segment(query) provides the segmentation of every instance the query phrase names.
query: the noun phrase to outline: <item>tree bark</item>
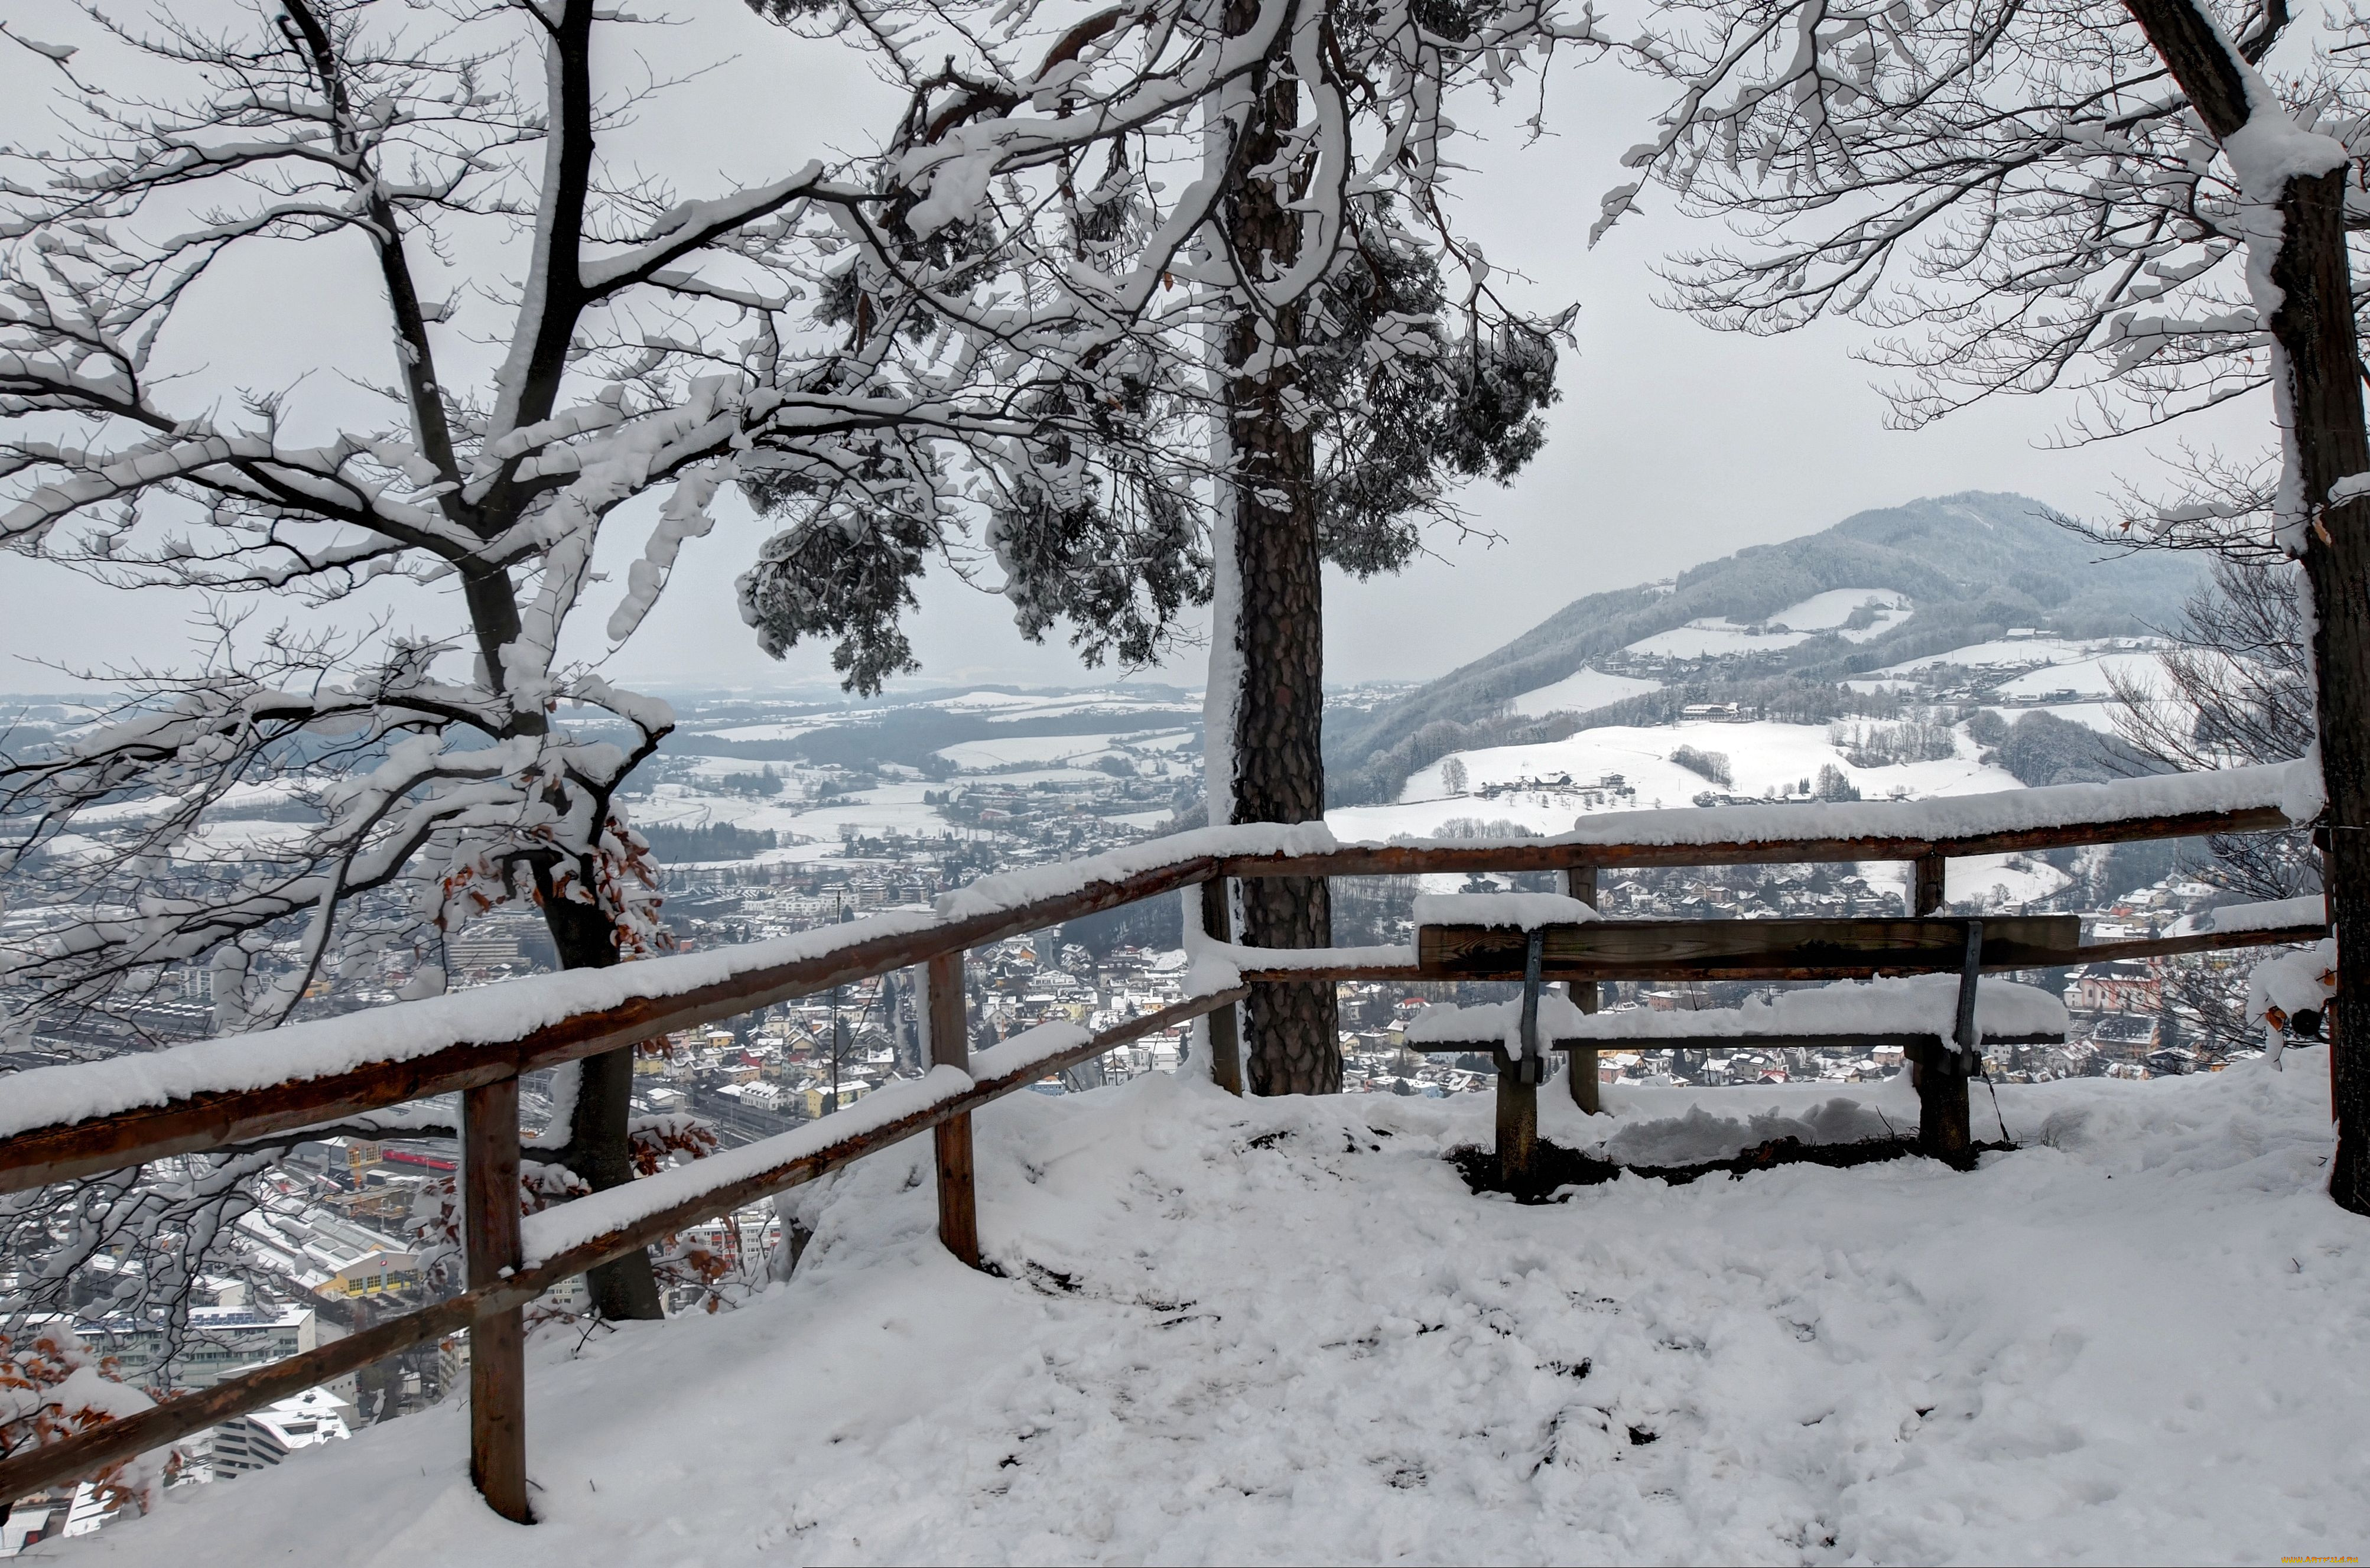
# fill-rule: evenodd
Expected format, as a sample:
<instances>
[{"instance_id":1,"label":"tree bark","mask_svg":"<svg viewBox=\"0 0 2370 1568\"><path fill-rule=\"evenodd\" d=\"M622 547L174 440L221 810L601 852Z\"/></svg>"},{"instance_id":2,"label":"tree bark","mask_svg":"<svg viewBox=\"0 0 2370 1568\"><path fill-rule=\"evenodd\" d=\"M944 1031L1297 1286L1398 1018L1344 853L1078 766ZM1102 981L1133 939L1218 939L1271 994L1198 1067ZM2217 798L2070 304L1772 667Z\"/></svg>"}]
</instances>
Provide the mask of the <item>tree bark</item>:
<instances>
[{"instance_id":1,"label":"tree bark","mask_svg":"<svg viewBox=\"0 0 2370 1568\"><path fill-rule=\"evenodd\" d=\"M2325 790L2324 876L2339 952L2333 1017L2351 1021L2370 1020L2370 498L2330 506L2330 490L2342 479L2370 472L2370 432L2365 419L2343 213L2345 170L2289 178L2277 202L2282 229L2270 277L2284 297L2267 326L2285 355L2293 447L2309 527L2302 559L2316 609L2312 628L2320 762ZM2249 120L2246 70L2193 0L2124 0L2215 138L2225 143ZM2332 1111L2339 1129L2329 1189L2336 1202L2352 1212L2370 1215L2370 1064L2331 1043Z\"/></svg>"},{"instance_id":2,"label":"tree bark","mask_svg":"<svg viewBox=\"0 0 2370 1568\"><path fill-rule=\"evenodd\" d=\"M599 1193L636 1179L630 1145L632 1047L627 1047L578 1063L579 1084L565 1148L556 1158ZM618 933L612 916L595 905L560 897L548 864L534 864L530 870L561 970L609 968L618 962ZM465 593L490 685L507 690L502 651L515 642L522 628L513 585L506 571L469 577ZM590 1271L586 1289L594 1310L610 1320L662 1319L663 1302L647 1251L638 1251ZM516 735L546 733L549 721L539 706L514 708L511 729Z\"/></svg>"},{"instance_id":3,"label":"tree bark","mask_svg":"<svg viewBox=\"0 0 2370 1568\"><path fill-rule=\"evenodd\" d=\"M2285 237L2272 277L2286 294L2272 329L2288 351L2306 502L2318 519L2302 558L2316 605L2312 629L2321 768L2326 797L2323 879L2337 935L2339 958L2332 1016L2348 1021L2370 1020L2370 501L2323 509L2330 487L2341 479L2370 471L2343 226L2344 171L2313 179L2291 180L2282 204ZM2329 1190L2341 1207L2370 1216L2370 1060L2339 1047L2330 1032L2332 1111L2339 1130Z\"/></svg>"},{"instance_id":4,"label":"tree bark","mask_svg":"<svg viewBox=\"0 0 2370 1568\"><path fill-rule=\"evenodd\" d=\"M586 1059L578 1066L580 1080L562 1162L598 1193L635 1180L628 1131L633 1050L626 1047ZM616 932L608 917L593 905L548 895L544 902L545 917L563 970L606 968L617 963ZM592 1306L601 1316L613 1320L662 1319L664 1307L647 1250L637 1250L591 1271L586 1283Z\"/></svg>"},{"instance_id":5,"label":"tree bark","mask_svg":"<svg viewBox=\"0 0 2370 1568\"><path fill-rule=\"evenodd\" d=\"M1302 340L1303 307L1288 300L1264 317L1247 304L1229 328L1225 390L1236 468L1233 493L1239 683L1234 705L1232 823L1321 820L1324 805L1321 739L1323 655L1322 585L1315 488L1314 430L1287 417L1288 395L1297 377L1288 354ZM1281 64L1258 87L1232 163L1234 185L1222 208L1225 233L1238 265L1252 277L1271 277L1298 259L1302 220L1291 208L1284 131L1299 118L1297 84ZM1254 985L1244 1009L1244 1077L1251 1091L1261 1094L1339 1092L1341 1079L1336 989L1329 984ZM1329 894L1322 878L1247 879L1242 884L1243 941L1259 946L1285 948L1329 945ZM1254 12L1241 3L1228 7L1229 31L1247 29Z\"/></svg>"}]
</instances>

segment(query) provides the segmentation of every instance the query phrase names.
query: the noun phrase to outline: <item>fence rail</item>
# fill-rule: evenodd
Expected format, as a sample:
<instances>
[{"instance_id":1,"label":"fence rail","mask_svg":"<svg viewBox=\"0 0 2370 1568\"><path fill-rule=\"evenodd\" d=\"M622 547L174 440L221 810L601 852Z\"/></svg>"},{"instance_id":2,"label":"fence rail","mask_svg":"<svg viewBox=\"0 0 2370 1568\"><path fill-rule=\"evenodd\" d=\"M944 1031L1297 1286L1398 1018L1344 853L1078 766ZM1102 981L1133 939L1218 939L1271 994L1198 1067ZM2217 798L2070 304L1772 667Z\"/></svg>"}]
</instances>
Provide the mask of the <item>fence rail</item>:
<instances>
[{"instance_id":1,"label":"fence rail","mask_svg":"<svg viewBox=\"0 0 2370 1568\"><path fill-rule=\"evenodd\" d=\"M1064 1050L1034 1056L999 1075L909 1095L916 1102L873 1124L861 1124L845 1135L660 1207L495 1280L474 1284L462 1294L196 1392L178 1396L139 1413L0 1461L0 1499L20 1496L132 1454L159 1447L398 1353L440 1340L489 1316L521 1309L555 1286L670 1234L821 1177L1116 1047L1239 1001L1248 993L1238 987L1194 997L1119 1025ZM735 1152L744 1156L829 1126L827 1121ZM933 1080L899 1088L921 1092ZM897 1098L899 1090L882 1090L877 1097Z\"/></svg>"},{"instance_id":2,"label":"fence rail","mask_svg":"<svg viewBox=\"0 0 2370 1568\"><path fill-rule=\"evenodd\" d=\"M0 1462L0 1500L19 1496L158 1446L466 1327L472 1332L472 1474L493 1508L527 1519L519 1312L549 1288L685 1228L788 1189L926 1130L935 1135L942 1240L965 1262L978 1262L968 1116L980 1106L1144 1035L1210 1014L1211 1073L1221 1086L1240 1093L1232 1008L1252 984L1476 976L1413 949L1270 955L1229 943L1227 879L1552 871L1591 904L1601 869L1838 860L1912 862L1912 917L1935 913L1948 859L2088 845L2290 829L2288 770L2273 767L2202 777L2177 789L2078 786L1950 803L1870 803L1820 813L1817 824L1850 830L1791 838L1777 831L1708 835L1714 824L1778 829L1803 821L1800 806L1623 813L1559 839L1337 847L1311 829L1201 830L1070 867L963 890L928 917L898 912L731 955L662 959L590 975L546 976L255 1036L199 1043L146 1057L32 1070L10 1078L15 1111L0 1106L0 1192L18 1191L279 1135L425 1098L462 1093L467 1288L460 1295L291 1358ZM916 964L923 966L932 1068L923 1078L876 1091L845 1115L568 1204L521 1223L515 1202L519 1076ZM1090 1037L1072 1029L1023 1050L1017 1040L972 1063L962 1037L961 955L968 949L1201 885L1197 926L1240 971L1234 982ZM2002 946L1998 967L2024 968L2312 940L2323 928L2300 927L2080 945L2055 927L2055 945ZM1595 979L1705 978L1709 970L1640 950L1590 967L1580 1005L1593 1009ZM472 1020L472 1010L546 1020L505 1031ZM1858 974L1898 963L1898 951L1835 970ZM387 1043L374 1060L358 1051L356 1028ZM623 998L568 1007L594 983ZM1574 1095L1593 1110L1593 1075ZM116 1107L109 1114L75 1114L84 1103Z\"/></svg>"}]
</instances>

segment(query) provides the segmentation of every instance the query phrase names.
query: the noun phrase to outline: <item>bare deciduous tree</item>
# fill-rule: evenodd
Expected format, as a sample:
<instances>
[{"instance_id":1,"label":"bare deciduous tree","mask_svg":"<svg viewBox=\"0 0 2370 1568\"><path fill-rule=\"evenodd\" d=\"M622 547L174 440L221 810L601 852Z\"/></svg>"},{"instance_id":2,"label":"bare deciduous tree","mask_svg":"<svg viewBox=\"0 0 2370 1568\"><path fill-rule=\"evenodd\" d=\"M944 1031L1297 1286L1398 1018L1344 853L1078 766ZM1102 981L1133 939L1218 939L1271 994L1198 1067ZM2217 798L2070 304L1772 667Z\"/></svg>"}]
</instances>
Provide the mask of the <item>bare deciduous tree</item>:
<instances>
[{"instance_id":1,"label":"bare deciduous tree","mask_svg":"<svg viewBox=\"0 0 2370 1568\"><path fill-rule=\"evenodd\" d=\"M1629 57L1672 80L1678 93L1658 136L1629 159L1691 205L1732 220L1749 247L1683 259L1677 275L1685 303L1719 325L1779 331L1831 313L1853 312L1900 330L1883 353L1911 374L1895 407L1912 423L1999 392L2089 387L2088 434L2143 428L2267 386L2281 448L2267 546L2302 561L2327 825L2328 882L2340 937L2339 1015L2370 1019L2370 462L2348 244L2370 212L2346 187L2364 101L2353 55L2308 57L2312 31L2277 0L2215 9L2200 0L2127 0L2119 7L2021 0L1949 0L1929 8L1801 0L1686 0L1674 10L1697 23L1638 39ZM2338 1054L2332 1195L2347 1208L2370 1214L2370 1064ZM1608 196L1604 222L1616 221L1643 181ZM2175 532L2196 518L2182 510L2159 520Z\"/></svg>"},{"instance_id":2,"label":"bare deciduous tree","mask_svg":"<svg viewBox=\"0 0 2370 1568\"><path fill-rule=\"evenodd\" d=\"M727 485L800 496L807 530L753 597L846 624L872 602L857 542L927 548L993 497L1074 490L1073 447L1128 448L1139 432L1103 417L1110 391L1137 366L1177 249L1206 223L1216 194L1196 188L1109 267L1048 249L1034 221L995 222L982 197L1135 127L1171 121L1258 63L1292 13L1280 0L1248 34L1178 64L1163 52L1178 14L1148 14L899 143L885 173L785 157L779 178L692 199L599 153L648 89L626 89L633 17L592 0L263 0L132 23L94 7L81 49L9 35L54 82L68 141L0 151L0 544L115 585L295 607L293 622L260 628L228 607L198 669L122 673L123 704L71 736L0 760L0 866L21 913L0 951L12 1028L76 1011L131 1015L179 969L206 964L223 1027L271 1027L323 986L401 963L415 996L441 987L440 938L497 905L533 903L568 969L601 968L662 944L645 849L618 808L618 788L672 729L670 709L603 677L602 657L632 636ZM270 266L290 267L378 329L367 358L288 342L276 380L242 386L208 375L195 343L280 341ZM600 1190L633 1178L624 1052L564 1075L558 1123L539 1151ZM1064 578L1092 563L1044 548L1011 568L1049 624L1097 605ZM596 1272L594 1300L611 1317L660 1309L646 1259ZM593 565L603 534L632 520L648 535L622 585L605 589ZM860 681L896 665L894 649L857 646L842 661ZM262 801L291 820L234 834L224 810ZM1026 21L954 12L991 40Z\"/></svg>"}]
</instances>

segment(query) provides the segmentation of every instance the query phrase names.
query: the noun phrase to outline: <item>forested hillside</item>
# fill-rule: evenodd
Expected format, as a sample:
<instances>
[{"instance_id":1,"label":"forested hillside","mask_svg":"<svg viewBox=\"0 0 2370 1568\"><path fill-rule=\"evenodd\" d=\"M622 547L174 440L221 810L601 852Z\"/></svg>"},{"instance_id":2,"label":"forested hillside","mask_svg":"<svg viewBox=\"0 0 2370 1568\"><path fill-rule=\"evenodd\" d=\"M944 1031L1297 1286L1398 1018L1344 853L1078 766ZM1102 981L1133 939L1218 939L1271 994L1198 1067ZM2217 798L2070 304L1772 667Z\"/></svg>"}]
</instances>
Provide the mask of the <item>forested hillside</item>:
<instances>
[{"instance_id":1,"label":"forested hillside","mask_svg":"<svg viewBox=\"0 0 2370 1568\"><path fill-rule=\"evenodd\" d=\"M1790 644L1701 661L1672 700L1732 700L1779 686L1815 686L2002 634L2011 628L2037 628L2076 638L2151 631L2169 621L2198 575L2193 558L2163 554L2109 555L2033 499L2007 493L1968 492L1858 513L1816 535L1747 549L1689 570L1672 582L1622 588L1582 597L1500 648L1388 705L1328 714L1324 745L1331 798L1340 805L1393 799L1409 773L1453 751L1531 738L1542 721L1508 710L1514 699L1572 675L1589 660L1709 617L1749 625L1821 594L1842 590L1889 590L1909 597L1911 615L1858 640L1831 630Z\"/></svg>"}]
</instances>

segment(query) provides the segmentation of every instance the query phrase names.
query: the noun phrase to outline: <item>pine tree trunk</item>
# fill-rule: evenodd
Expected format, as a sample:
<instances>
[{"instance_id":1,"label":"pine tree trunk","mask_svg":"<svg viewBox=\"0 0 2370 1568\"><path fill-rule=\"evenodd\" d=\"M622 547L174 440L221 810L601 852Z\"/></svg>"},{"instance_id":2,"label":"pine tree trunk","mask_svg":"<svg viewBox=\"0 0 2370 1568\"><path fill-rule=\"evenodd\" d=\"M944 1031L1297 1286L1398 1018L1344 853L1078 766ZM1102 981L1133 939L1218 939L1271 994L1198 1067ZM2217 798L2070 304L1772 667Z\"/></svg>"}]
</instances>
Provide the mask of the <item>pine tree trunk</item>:
<instances>
[{"instance_id":1,"label":"pine tree trunk","mask_svg":"<svg viewBox=\"0 0 2370 1568\"><path fill-rule=\"evenodd\" d=\"M1270 348L1290 350L1301 340L1302 306L1289 301L1265 320L1247 310L1231 325L1225 388L1237 469L1233 500L1239 607L1235 631L1240 676L1234 708L1232 823L1320 820L1324 805L1321 741L1323 653L1322 584L1316 504L1314 434L1285 417L1295 373L1288 363L1268 363ZM1244 1079L1253 1093L1338 1093L1341 1077L1335 989L1330 984L1255 985L1245 1007ZM1301 225L1276 186L1291 175L1280 170L1271 178L1238 172L1223 216L1236 257L1256 275L1271 276L1294 262ZM1329 894L1323 879L1243 879L1243 942L1264 947L1322 947L1330 943ZM1297 85L1281 71L1260 88L1232 166L1238 171L1271 170L1286 151L1279 129L1294 124L1298 110Z\"/></svg>"},{"instance_id":2,"label":"pine tree trunk","mask_svg":"<svg viewBox=\"0 0 2370 1568\"><path fill-rule=\"evenodd\" d=\"M2304 543L2303 562L2314 598L2313 647L2321 767L2325 790L2324 878L2339 950L2332 1036L2332 1109L2339 1129L2329 1189L2338 1205L2370 1215L2370 1058L2336 1042L2370 1036L2370 498L2329 507L2330 488L2344 478L2370 472L2370 429L2365 429L2361 365L2344 229L2344 169L2316 177L2289 177L2280 195L2281 236L2270 278L2284 296L2267 327L2285 355L2294 449L2306 515L2315 520ZM2246 78L2226 45L2192 0L2124 0L2216 140L2227 142L2251 117Z\"/></svg>"},{"instance_id":3,"label":"pine tree trunk","mask_svg":"<svg viewBox=\"0 0 2370 1568\"><path fill-rule=\"evenodd\" d=\"M2321 767L2326 797L2323 879L2338 938L2337 986L2331 1014L2345 1032L2330 1031L2332 1106L2339 1134L2329 1189L2342 1208L2370 1216L2370 1057L2338 1042L2364 1037L2370 1021L2370 501L2357 501L2321 512L2303 559L2314 597L2313 646ZM2271 273L2286 298L2272 326L2291 362L2296 439L2307 507L2318 511L2336 481L2370 471L2343 223L2344 171L2290 181L2283 206L2284 243Z\"/></svg>"},{"instance_id":4,"label":"pine tree trunk","mask_svg":"<svg viewBox=\"0 0 2370 1568\"><path fill-rule=\"evenodd\" d=\"M579 1063L580 1081L562 1161L598 1193L635 1180L628 1132L633 1052L628 1046ZM594 1310L610 1320L662 1319L663 1305L647 1250L637 1249L590 1272L586 1286ZM606 968L617 963L616 931L608 917L593 905L554 897L545 900L544 912L563 970Z\"/></svg>"}]
</instances>

